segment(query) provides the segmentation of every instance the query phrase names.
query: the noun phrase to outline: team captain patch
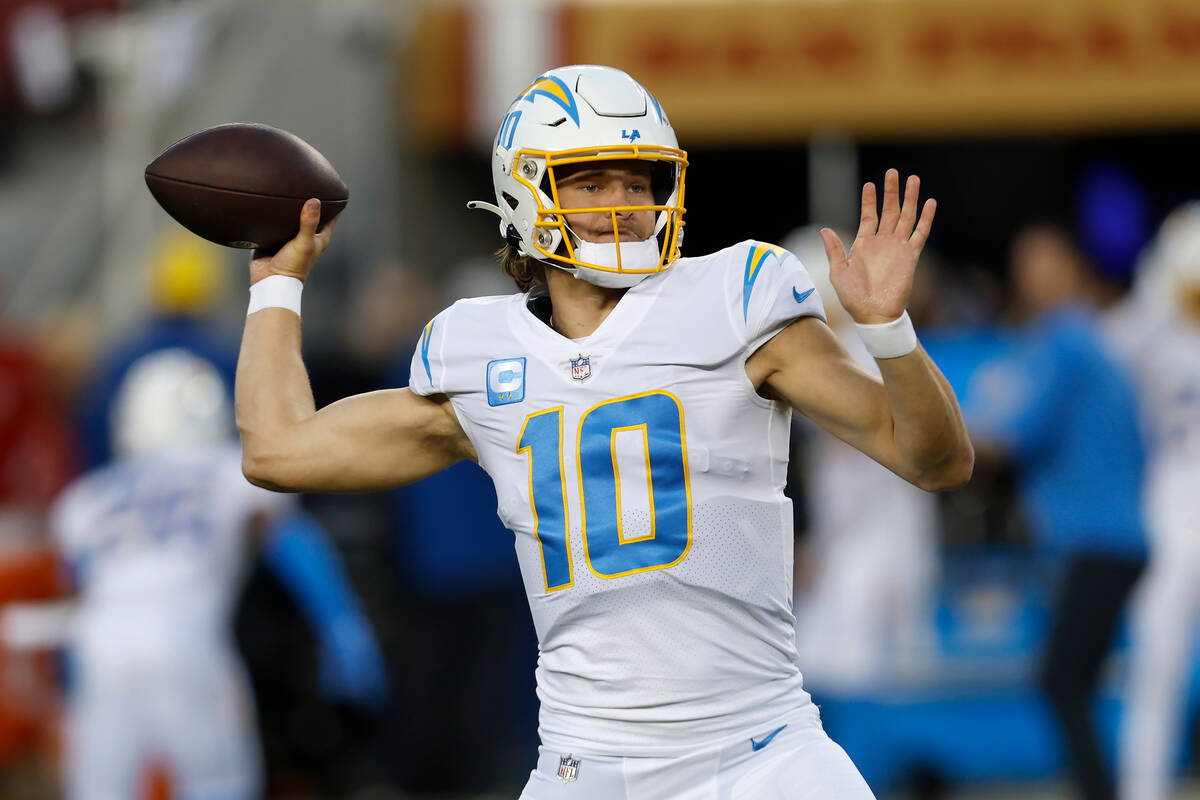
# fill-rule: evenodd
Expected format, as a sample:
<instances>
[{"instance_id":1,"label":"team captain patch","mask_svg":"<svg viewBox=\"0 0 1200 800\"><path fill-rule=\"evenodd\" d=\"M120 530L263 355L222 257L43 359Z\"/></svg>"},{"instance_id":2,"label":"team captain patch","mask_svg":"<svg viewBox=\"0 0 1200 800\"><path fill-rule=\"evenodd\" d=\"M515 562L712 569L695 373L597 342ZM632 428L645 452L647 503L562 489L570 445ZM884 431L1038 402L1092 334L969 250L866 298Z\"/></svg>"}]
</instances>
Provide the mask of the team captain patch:
<instances>
[{"instance_id":1,"label":"team captain patch","mask_svg":"<svg viewBox=\"0 0 1200 800\"><path fill-rule=\"evenodd\" d=\"M486 375L486 384L489 406L495 406L522 402L525 396L525 374L526 360L524 356L517 358L492 360L487 364Z\"/></svg>"}]
</instances>

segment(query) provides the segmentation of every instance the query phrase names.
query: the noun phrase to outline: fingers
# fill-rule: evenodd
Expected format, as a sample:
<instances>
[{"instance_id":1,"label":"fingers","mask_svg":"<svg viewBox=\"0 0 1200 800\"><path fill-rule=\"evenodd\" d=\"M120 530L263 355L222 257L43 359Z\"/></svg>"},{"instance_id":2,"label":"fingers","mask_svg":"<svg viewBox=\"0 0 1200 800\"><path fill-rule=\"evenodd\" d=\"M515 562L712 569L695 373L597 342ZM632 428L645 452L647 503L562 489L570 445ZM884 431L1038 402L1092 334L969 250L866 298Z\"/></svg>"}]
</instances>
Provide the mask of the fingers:
<instances>
[{"instance_id":1,"label":"fingers","mask_svg":"<svg viewBox=\"0 0 1200 800\"><path fill-rule=\"evenodd\" d=\"M313 236L316 243L316 253L318 256L323 253L330 243L332 234L336 226L338 218L334 218L321 227L319 231Z\"/></svg>"},{"instance_id":2,"label":"fingers","mask_svg":"<svg viewBox=\"0 0 1200 800\"><path fill-rule=\"evenodd\" d=\"M302 206L299 217L299 229L295 236L286 243L268 248L258 248L253 251L250 263L252 284L259 277L269 274L280 274L305 279L315 260L328 247L334 225L332 219L318 234L321 218L321 204L318 198L310 198Z\"/></svg>"},{"instance_id":3,"label":"fingers","mask_svg":"<svg viewBox=\"0 0 1200 800\"><path fill-rule=\"evenodd\" d=\"M910 175L906 182L902 206L896 228L896 232L903 236L907 237L912 234L917 215L917 206L919 197L920 179L915 175Z\"/></svg>"},{"instance_id":4,"label":"fingers","mask_svg":"<svg viewBox=\"0 0 1200 800\"><path fill-rule=\"evenodd\" d=\"M909 241L919 249L923 248L930 232L932 223L936 210L936 202L932 197L925 202L922 211L921 216Z\"/></svg>"},{"instance_id":5,"label":"fingers","mask_svg":"<svg viewBox=\"0 0 1200 800\"><path fill-rule=\"evenodd\" d=\"M874 235L877 229L878 221L876 213L876 192L874 183L869 182L864 185L862 192L860 224L856 237L860 238Z\"/></svg>"},{"instance_id":6,"label":"fingers","mask_svg":"<svg viewBox=\"0 0 1200 800\"><path fill-rule=\"evenodd\" d=\"M299 237L312 236L316 233L320 220L320 213L321 205L319 199L315 198L310 198L304 204L301 210Z\"/></svg>"},{"instance_id":7,"label":"fingers","mask_svg":"<svg viewBox=\"0 0 1200 800\"><path fill-rule=\"evenodd\" d=\"M828 228L821 228L820 233L831 268L831 272L839 270L845 265L846 257L843 245L836 233Z\"/></svg>"},{"instance_id":8,"label":"fingers","mask_svg":"<svg viewBox=\"0 0 1200 800\"><path fill-rule=\"evenodd\" d=\"M899 175L897 169L890 169L885 173L882 211L876 223L875 194L874 184L869 183L864 186L862 198L862 212L857 237L870 236L876 233L882 234L897 233L907 238L919 247L923 246L929 234L936 205L931 199L922 206L921 217L917 219L920 189L920 178L916 175L910 175L906 182L902 207L900 198Z\"/></svg>"},{"instance_id":9,"label":"fingers","mask_svg":"<svg viewBox=\"0 0 1200 800\"><path fill-rule=\"evenodd\" d=\"M897 169L889 169L885 174L882 214L879 223L879 232L887 234L895 231L900 214L899 191L899 178Z\"/></svg>"}]
</instances>

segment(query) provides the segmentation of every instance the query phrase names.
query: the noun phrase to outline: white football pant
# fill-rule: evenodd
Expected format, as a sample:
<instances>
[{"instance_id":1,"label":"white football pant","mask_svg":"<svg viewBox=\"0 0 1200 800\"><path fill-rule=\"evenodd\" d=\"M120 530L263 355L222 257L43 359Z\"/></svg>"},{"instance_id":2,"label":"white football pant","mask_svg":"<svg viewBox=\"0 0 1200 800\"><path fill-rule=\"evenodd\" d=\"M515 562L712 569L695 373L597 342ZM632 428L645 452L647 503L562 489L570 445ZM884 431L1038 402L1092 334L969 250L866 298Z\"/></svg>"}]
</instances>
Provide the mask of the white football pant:
<instances>
[{"instance_id":1,"label":"white football pant","mask_svg":"<svg viewBox=\"0 0 1200 800\"><path fill-rule=\"evenodd\" d=\"M81 669L81 680L69 703L66 769L69 800L125 800L136 797L149 765L160 764L169 774L174 797L180 800L250 800L259 796L261 780L260 754L250 692L240 666L231 659L207 659L187 671L151 669L141 674L134 670Z\"/></svg>"},{"instance_id":2,"label":"white football pant","mask_svg":"<svg viewBox=\"0 0 1200 800\"><path fill-rule=\"evenodd\" d=\"M872 792L843 749L828 737L815 716L801 713L781 729L758 731L739 743L675 758L624 758L561 753L541 747L538 763L519 800L875 800Z\"/></svg>"}]
</instances>

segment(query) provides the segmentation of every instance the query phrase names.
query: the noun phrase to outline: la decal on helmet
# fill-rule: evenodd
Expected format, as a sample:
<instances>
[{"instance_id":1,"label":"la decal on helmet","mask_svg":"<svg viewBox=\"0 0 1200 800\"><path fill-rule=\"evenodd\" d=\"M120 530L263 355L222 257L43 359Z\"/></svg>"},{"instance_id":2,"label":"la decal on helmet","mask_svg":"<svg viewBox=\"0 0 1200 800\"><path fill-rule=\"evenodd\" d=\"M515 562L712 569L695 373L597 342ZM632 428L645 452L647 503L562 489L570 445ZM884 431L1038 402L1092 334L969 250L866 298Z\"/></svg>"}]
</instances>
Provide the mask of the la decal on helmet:
<instances>
[{"instance_id":1,"label":"la decal on helmet","mask_svg":"<svg viewBox=\"0 0 1200 800\"><path fill-rule=\"evenodd\" d=\"M684 224L684 186L687 161L661 104L642 86L621 70L604 66L578 65L558 68L542 74L510 106L501 123L495 140L492 169L497 205L475 200L467 206L489 210L500 216L499 233L522 254L538 259L600 286L625 288L669 267L679 256ZM560 207L554 170L571 165L633 160L649 163L651 170L651 204L578 208ZM613 223L614 242L600 243L584 241L567 225L567 214L607 212ZM654 235L643 241L621 241L617 214L654 212Z\"/></svg>"}]
</instances>

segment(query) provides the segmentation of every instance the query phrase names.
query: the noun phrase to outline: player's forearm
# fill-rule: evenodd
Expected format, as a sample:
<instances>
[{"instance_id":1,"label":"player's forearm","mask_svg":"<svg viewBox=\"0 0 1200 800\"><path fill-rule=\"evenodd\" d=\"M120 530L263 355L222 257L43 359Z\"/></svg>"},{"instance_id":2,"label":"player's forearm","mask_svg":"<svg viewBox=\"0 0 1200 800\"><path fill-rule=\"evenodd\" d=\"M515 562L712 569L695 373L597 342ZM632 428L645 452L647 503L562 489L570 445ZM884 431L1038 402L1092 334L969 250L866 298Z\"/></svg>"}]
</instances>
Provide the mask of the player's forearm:
<instances>
[{"instance_id":1,"label":"player's forearm","mask_svg":"<svg viewBox=\"0 0 1200 800\"><path fill-rule=\"evenodd\" d=\"M878 360L893 421L894 445L906 478L922 488L933 491L955 488L967 482L972 474L974 454L961 413L951 387L923 349L919 347L910 354L897 358Z\"/></svg>"},{"instance_id":2,"label":"player's forearm","mask_svg":"<svg viewBox=\"0 0 1200 800\"><path fill-rule=\"evenodd\" d=\"M300 349L300 322L293 312L270 307L247 317L237 372L236 406L243 447L243 472L253 484L278 491L333 492L375 491L392 488L421 479L474 454L445 397L420 397L406 388L365 393L347 397L316 411Z\"/></svg>"},{"instance_id":3,"label":"player's forearm","mask_svg":"<svg viewBox=\"0 0 1200 800\"><path fill-rule=\"evenodd\" d=\"M283 443L297 425L314 414L315 405L300 350L300 319L295 313L281 308L267 308L247 316L237 368L235 396L237 420L243 443L243 459L248 466L267 462L273 454L281 450Z\"/></svg>"}]
</instances>

